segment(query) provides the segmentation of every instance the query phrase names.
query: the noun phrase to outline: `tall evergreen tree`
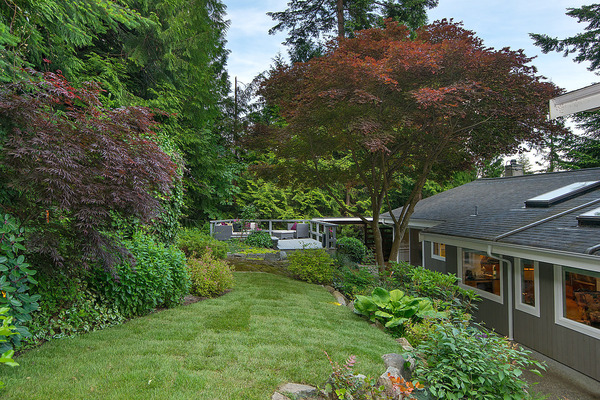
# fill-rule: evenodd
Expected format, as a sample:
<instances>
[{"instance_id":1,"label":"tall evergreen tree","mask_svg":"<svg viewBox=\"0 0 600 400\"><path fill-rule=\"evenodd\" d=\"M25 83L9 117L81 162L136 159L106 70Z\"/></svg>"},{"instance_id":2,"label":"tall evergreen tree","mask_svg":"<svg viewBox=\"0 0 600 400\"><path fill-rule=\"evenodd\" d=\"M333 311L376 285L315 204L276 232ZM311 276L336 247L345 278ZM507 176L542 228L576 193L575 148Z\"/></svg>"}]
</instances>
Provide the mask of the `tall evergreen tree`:
<instances>
[{"instance_id":1,"label":"tall evergreen tree","mask_svg":"<svg viewBox=\"0 0 600 400\"><path fill-rule=\"evenodd\" d=\"M540 47L545 54L552 51L562 52L565 57L575 53L574 61L579 63L590 62L589 71L596 71L600 70L600 4L592 4L576 8L568 8L566 14L574 18L580 23L587 23L584 32L562 39L543 34L530 34L536 45ZM585 133L584 137L574 138L557 138L559 146L563 148L564 157L558 161L558 165L563 168L574 169L594 167L600 166L600 112L593 113L579 113L574 117L578 125ZM557 157L557 154L552 147L550 151L551 156ZM551 143L555 146L556 142Z\"/></svg>"},{"instance_id":2,"label":"tall evergreen tree","mask_svg":"<svg viewBox=\"0 0 600 400\"><path fill-rule=\"evenodd\" d=\"M288 8L284 11L267 13L277 24L269 30L270 35L280 31L288 31L288 36L284 43L290 46L290 54L293 61L306 61L312 56L321 54L322 41L331 38L333 31L338 38L352 36L355 31L371 28L378 25L383 26L383 20L387 18L393 19L414 29L427 23L427 10L437 6L440 0L385 0L381 1L373 0L291 0L288 4Z\"/></svg>"},{"instance_id":3,"label":"tall evergreen tree","mask_svg":"<svg viewBox=\"0 0 600 400\"><path fill-rule=\"evenodd\" d=\"M161 117L163 128L177 144L185 156L188 213L199 218L217 214L221 203L225 203L231 199L233 167L223 134L216 128L223 118L222 101L229 92L228 77L224 69L227 56L224 37L228 24L224 19L225 7L221 0L36 0L24 1L8 0L0 3L0 80L8 82L18 79L22 74L22 67L31 67L38 70L60 70L72 82L98 81L104 91L101 95L104 104L111 107L132 106L145 106L163 110L169 113Z\"/></svg>"}]
</instances>

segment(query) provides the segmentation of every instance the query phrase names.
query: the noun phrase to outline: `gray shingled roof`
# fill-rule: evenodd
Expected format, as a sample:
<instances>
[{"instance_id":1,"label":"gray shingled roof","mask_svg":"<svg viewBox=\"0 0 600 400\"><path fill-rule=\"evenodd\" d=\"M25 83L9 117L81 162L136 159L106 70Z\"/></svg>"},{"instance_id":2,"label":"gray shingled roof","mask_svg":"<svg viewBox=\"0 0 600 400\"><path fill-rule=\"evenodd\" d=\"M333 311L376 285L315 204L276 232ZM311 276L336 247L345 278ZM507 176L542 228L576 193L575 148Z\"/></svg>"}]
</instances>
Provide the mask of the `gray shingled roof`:
<instances>
[{"instance_id":1,"label":"gray shingled roof","mask_svg":"<svg viewBox=\"0 0 600 400\"><path fill-rule=\"evenodd\" d=\"M575 182L600 180L600 168L502 178L480 179L425 199L418 203L410 221L420 220L441 221L438 225L425 230L425 232L485 240L492 240L505 233L600 198L600 188L547 208L525 208L525 200L562 187ZM568 214L498 240L499 242L581 253L585 252L587 248L600 243L600 226L578 226L577 216L587 211L600 207L600 202L596 204ZM398 214L401 209L396 209L393 214Z\"/></svg>"}]
</instances>

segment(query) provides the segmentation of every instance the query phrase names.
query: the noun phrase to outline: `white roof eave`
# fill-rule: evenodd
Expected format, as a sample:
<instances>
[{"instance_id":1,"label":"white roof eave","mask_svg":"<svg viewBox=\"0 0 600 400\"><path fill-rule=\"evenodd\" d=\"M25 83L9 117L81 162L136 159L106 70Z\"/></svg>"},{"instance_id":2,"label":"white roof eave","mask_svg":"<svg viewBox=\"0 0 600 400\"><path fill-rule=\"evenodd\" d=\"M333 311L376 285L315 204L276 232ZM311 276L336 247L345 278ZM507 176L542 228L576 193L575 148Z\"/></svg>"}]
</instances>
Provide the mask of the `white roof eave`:
<instances>
[{"instance_id":1,"label":"white roof eave","mask_svg":"<svg viewBox=\"0 0 600 400\"><path fill-rule=\"evenodd\" d=\"M566 93L549 101L550 119L561 117L580 112L589 111L595 111L600 109L600 84L595 84Z\"/></svg>"}]
</instances>

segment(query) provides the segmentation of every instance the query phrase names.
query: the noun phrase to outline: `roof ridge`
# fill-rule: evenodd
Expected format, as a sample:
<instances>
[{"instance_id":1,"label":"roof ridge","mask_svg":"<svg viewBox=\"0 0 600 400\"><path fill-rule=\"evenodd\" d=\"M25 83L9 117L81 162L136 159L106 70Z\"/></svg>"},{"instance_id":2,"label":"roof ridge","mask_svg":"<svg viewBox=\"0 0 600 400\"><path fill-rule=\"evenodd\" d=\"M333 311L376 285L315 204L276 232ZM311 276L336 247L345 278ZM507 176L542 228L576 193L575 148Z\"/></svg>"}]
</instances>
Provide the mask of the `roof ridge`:
<instances>
[{"instance_id":1,"label":"roof ridge","mask_svg":"<svg viewBox=\"0 0 600 400\"><path fill-rule=\"evenodd\" d=\"M600 172L600 167L593 168L589 168L573 170L557 171L540 173L526 174L517 176L501 177L479 178L472 182L483 181L489 181L510 179L529 178L536 178L541 176L545 176L574 173L581 172L596 171Z\"/></svg>"}]
</instances>

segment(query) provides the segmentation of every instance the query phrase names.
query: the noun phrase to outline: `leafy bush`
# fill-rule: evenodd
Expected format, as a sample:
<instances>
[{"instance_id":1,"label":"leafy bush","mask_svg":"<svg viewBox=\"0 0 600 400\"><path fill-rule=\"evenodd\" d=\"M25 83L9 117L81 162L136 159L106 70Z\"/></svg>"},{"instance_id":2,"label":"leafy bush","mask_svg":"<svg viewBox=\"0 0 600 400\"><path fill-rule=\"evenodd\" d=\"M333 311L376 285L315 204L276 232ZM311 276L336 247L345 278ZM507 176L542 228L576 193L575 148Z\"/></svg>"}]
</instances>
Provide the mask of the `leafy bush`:
<instances>
[{"instance_id":1,"label":"leafy bush","mask_svg":"<svg viewBox=\"0 0 600 400\"><path fill-rule=\"evenodd\" d=\"M425 382L430 392L439 398L454 400L463 399L524 399L531 398L527 391L527 384L522 377L522 369L532 367L546 369L539 363L529 358L530 352L524 350L502 337L482 331L476 326L471 326L465 321L453 324L447 320L437 325L430 339L422 342L415 348L413 356L417 361L415 375L421 382ZM533 372L539 374L538 370L532 369Z\"/></svg>"},{"instance_id":2,"label":"leafy bush","mask_svg":"<svg viewBox=\"0 0 600 400\"><path fill-rule=\"evenodd\" d=\"M221 294L232 287L234 283L232 271L227 261L214 258L210 249L204 253L200 259L192 258L188 259L188 268L192 283L191 288L191 293L198 296L205 297L213 297Z\"/></svg>"},{"instance_id":3,"label":"leafy bush","mask_svg":"<svg viewBox=\"0 0 600 400\"><path fill-rule=\"evenodd\" d=\"M6 342L6 339L2 339L12 336L19 336L18 331L17 333L16 328L12 323L13 317L9 316L8 317L9 309L10 308L4 307L0 309L0 343ZM18 365L12 358L14 354L14 350L10 349L0 354L0 364L5 364L9 366L13 367ZM6 385L0 380L0 390Z\"/></svg>"},{"instance_id":4,"label":"leafy bush","mask_svg":"<svg viewBox=\"0 0 600 400\"><path fill-rule=\"evenodd\" d=\"M430 299L414 297L406 295L402 291L397 289L390 292L382 288L376 288L373 292L371 296L357 296L354 306L357 313L367 316L372 322L379 321L395 336L401 336L404 332L404 324L410 320L418 322L425 318L442 318L448 315L435 310Z\"/></svg>"},{"instance_id":5,"label":"leafy bush","mask_svg":"<svg viewBox=\"0 0 600 400\"><path fill-rule=\"evenodd\" d=\"M288 258L289 261L288 268L291 273L299 279L311 283L316 283L327 284L331 283L333 276L333 260L324 249L306 249L304 250L298 250L291 253Z\"/></svg>"},{"instance_id":6,"label":"leafy bush","mask_svg":"<svg viewBox=\"0 0 600 400\"><path fill-rule=\"evenodd\" d=\"M333 287L345 295L348 299L353 299L358 295L368 295L377 285L377 278L374 274L370 272L368 268L364 266L360 266L356 268L353 268L343 265L334 270L333 281Z\"/></svg>"},{"instance_id":7,"label":"leafy bush","mask_svg":"<svg viewBox=\"0 0 600 400\"><path fill-rule=\"evenodd\" d=\"M29 345L36 345L50 339L69 336L100 329L121 323L126 319L119 311L114 303L109 299L99 294L94 288L89 286L86 274L54 270L46 272L42 269L38 275L39 283L38 290L42 297L39 310L33 313L33 319L30 325L32 337L26 340Z\"/></svg>"},{"instance_id":8,"label":"leafy bush","mask_svg":"<svg viewBox=\"0 0 600 400\"><path fill-rule=\"evenodd\" d=\"M29 295L30 285L38 283L32 276L37 272L30 268L23 255L19 255L19 251L24 251L25 247L21 244L24 240L24 229L20 227L16 219L7 214L0 225L0 308L8 308L8 314L14 318L14 324L19 335L11 335L7 341L5 336L0 335L0 353L21 346L21 338L30 336L27 325L31 320L31 313L38 309L40 294Z\"/></svg>"},{"instance_id":9,"label":"leafy bush","mask_svg":"<svg viewBox=\"0 0 600 400\"><path fill-rule=\"evenodd\" d=\"M458 278L452 274L442 274L438 272L429 270L419 266L413 266L404 262L399 263L392 263L381 277L381 283L385 288L392 289L398 288L413 296L428 297L433 300L438 300L444 303L443 307L447 309L453 309L459 312L470 312L476 308L475 302L481 300L480 296L476 295L472 290L462 288L457 285Z\"/></svg>"},{"instance_id":10,"label":"leafy bush","mask_svg":"<svg viewBox=\"0 0 600 400\"><path fill-rule=\"evenodd\" d=\"M136 260L135 265L125 262L115 267L116 277L112 276L102 269L95 269L96 277L96 286L102 295L112 301L123 316L127 318L138 315L143 315L158 307L170 307L180 304L189 290L190 280L185 264L185 255L173 246L167 247L160 243L156 243L152 238L141 233L137 233L131 241L126 241L125 244Z\"/></svg>"},{"instance_id":11,"label":"leafy bush","mask_svg":"<svg viewBox=\"0 0 600 400\"><path fill-rule=\"evenodd\" d=\"M355 263L362 263L367 255L367 247L359 239L352 237L342 237L337 240L336 246L337 248L336 253L340 254L344 254L348 255L351 261Z\"/></svg>"},{"instance_id":12,"label":"leafy bush","mask_svg":"<svg viewBox=\"0 0 600 400\"><path fill-rule=\"evenodd\" d=\"M245 243L250 246L256 247L269 248L273 248L273 242L268 232L264 231L254 231L246 238Z\"/></svg>"},{"instance_id":13,"label":"leafy bush","mask_svg":"<svg viewBox=\"0 0 600 400\"><path fill-rule=\"evenodd\" d=\"M204 233L200 229L194 228L189 229L182 229L179 233L177 243L178 248L185 253L186 257L193 257L200 258L209 247L213 256L222 259L226 258L228 248L226 243L217 240L209 235Z\"/></svg>"}]
</instances>

